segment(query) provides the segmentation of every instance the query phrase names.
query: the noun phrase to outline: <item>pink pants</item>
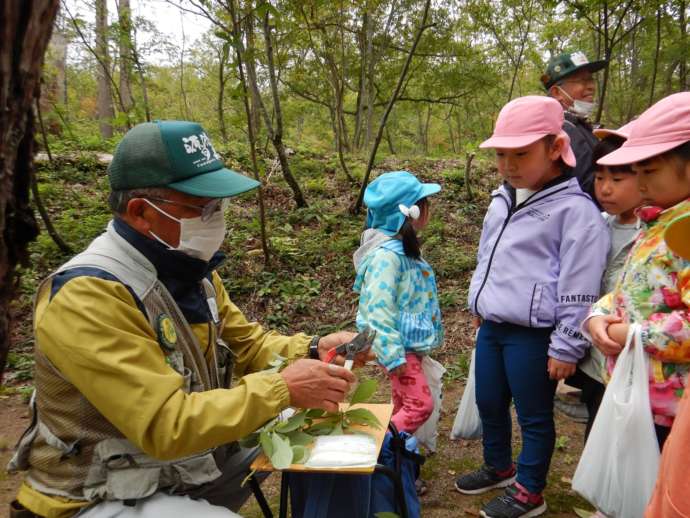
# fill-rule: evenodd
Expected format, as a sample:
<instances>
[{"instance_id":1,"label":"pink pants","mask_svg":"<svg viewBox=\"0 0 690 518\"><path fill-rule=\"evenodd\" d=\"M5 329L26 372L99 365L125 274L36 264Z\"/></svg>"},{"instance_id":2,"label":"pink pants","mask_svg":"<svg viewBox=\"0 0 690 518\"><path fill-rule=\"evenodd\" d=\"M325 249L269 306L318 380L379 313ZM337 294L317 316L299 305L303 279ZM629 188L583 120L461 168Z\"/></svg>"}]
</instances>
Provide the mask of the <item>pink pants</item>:
<instances>
[{"instance_id":1,"label":"pink pants","mask_svg":"<svg viewBox=\"0 0 690 518\"><path fill-rule=\"evenodd\" d=\"M434 405L430 389L421 365L421 357L413 353L405 354L406 362L406 370L402 376L390 375L394 408L393 412L392 421L399 431L405 431L412 434L429 418L433 410Z\"/></svg>"}]
</instances>

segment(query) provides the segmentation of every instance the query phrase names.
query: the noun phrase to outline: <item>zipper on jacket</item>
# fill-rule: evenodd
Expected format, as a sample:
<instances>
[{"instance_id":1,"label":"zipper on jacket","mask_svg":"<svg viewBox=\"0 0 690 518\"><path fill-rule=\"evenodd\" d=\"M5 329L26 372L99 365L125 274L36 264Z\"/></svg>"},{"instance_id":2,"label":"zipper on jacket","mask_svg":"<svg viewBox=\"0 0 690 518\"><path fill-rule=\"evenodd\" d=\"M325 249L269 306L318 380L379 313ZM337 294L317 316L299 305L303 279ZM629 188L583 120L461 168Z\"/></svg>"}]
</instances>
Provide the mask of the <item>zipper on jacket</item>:
<instances>
[{"instance_id":1,"label":"zipper on jacket","mask_svg":"<svg viewBox=\"0 0 690 518\"><path fill-rule=\"evenodd\" d=\"M474 313L479 316L478 307L478 301L482 291L488 279L488 278L495 252L503 234L510 220L515 213L534 202L542 200L552 195L568 189L568 187L564 187L562 188L547 194L545 196L534 198L539 192L535 193L526 200L523 203L512 208L503 196L501 197L508 207L508 214L505 220L494 245L492 249L482 282L475 298L473 306L474 306Z\"/></svg>"}]
</instances>

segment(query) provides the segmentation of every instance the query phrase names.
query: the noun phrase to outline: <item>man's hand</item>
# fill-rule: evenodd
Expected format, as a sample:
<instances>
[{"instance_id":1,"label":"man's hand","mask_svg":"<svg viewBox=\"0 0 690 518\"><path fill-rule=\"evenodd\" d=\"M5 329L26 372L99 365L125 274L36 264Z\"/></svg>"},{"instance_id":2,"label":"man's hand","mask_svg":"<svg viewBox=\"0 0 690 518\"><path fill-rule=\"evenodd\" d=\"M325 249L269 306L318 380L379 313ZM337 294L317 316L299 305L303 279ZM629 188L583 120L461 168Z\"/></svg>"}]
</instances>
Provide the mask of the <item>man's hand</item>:
<instances>
[{"instance_id":1,"label":"man's hand","mask_svg":"<svg viewBox=\"0 0 690 518\"><path fill-rule=\"evenodd\" d=\"M482 321L481 317L474 315L473 315L471 319L471 323L474 330L477 330L481 325Z\"/></svg>"},{"instance_id":2,"label":"man's hand","mask_svg":"<svg viewBox=\"0 0 690 518\"><path fill-rule=\"evenodd\" d=\"M593 316L587 323L588 329L591 336L593 345L599 349L605 355L610 356L614 356L620 353L625 340L625 335L623 338L623 344L618 343L609 336L609 325L621 323L621 318L614 315ZM627 326L626 328L626 336L627 334Z\"/></svg>"},{"instance_id":3,"label":"man's hand","mask_svg":"<svg viewBox=\"0 0 690 518\"><path fill-rule=\"evenodd\" d=\"M337 412L339 408L338 403L344 401L351 385L355 380L355 376L349 371L341 367L331 364L327 364L318 360L300 359L286 368L280 373L288 387L290 395L290 405L299 408L319 408L331 412Z\"/></svg>"},{"instance_id":4,"label":"man's hand","mask_svg":"<svg viewBox=\"0 0 690 518\"><path fill-rule=\"evenodd\" d=\"M557 380L564 379L571 376L575 373L576 369L576 363L571 363L558 360L554 358L549 358L548 360L547 367L549 374L550 379Z\"/></svg>"},{"instance_id":5,"label":"man's hand","mask_svg":"<svg viewBox=\"0 0 690 518\"><path fill-rule=\"evenodd\" d=\"M324 336L319 340L318 349L319 356L323 361L329 350L342 344L351 341L356 335L356 333L345 331L339 331L341 332L334 333ZM371 349L355 356L354 363L354 367L361 367L368 361L376 359L375 355ZM336 365L343 365L346 359L341 355L337 355L334 361Z\"/></svg>"}]
</instances>

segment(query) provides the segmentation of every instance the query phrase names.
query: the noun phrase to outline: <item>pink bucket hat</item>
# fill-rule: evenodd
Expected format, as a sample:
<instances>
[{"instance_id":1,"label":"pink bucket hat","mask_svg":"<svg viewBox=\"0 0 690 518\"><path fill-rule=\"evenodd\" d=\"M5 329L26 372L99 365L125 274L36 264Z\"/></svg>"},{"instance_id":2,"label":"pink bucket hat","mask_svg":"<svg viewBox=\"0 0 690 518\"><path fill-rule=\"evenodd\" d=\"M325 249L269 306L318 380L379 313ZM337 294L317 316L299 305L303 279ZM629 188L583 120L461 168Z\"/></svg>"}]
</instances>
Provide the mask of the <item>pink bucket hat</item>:
<instances>
[{"instance_id":1,"label":"pink bucket hat","mask_svg":"<svg viewBox=\"0 0 690 518\"><path fill-rule=\"evenodd\" d=\"M627 140L620 148L596 161L601 165L619 165L628 164L645 160L670 150L690 140L690 92L681 92L664 98L645 111L639 118L635 120Z\"/></svg>"},{"instance_id":2,"label":"pink bucket hat","mask_svg":"<svg viewBox=\"0 0 690 518\"><path fill-rule=\"evenodd\" d=\"M615 136L620 137L624 139L629 139L630 133L634 121L631 121L617 129L599 128L593 130L593 134L597 137L602 140L609 136Z\"/></svg>"},{"instance_id":3,"label":"pink bucket hat","mask_svg":"<svg viewBox=\"0 0 690 518\"><path fill-rule=\"evenodd\" d=\"M562 150L561 157L568 166L572 167L576 166L576 159L570 145L570 138L562 129L564 118L563 109L559 102L552 98L543 96L524 96L509 102L502 108L498 116L493 134L490 138L480 144L479 148L504 148L508 149L525 147L548 135L556 135L565 139L566 143Z\"/></svg>"}]
</instances>

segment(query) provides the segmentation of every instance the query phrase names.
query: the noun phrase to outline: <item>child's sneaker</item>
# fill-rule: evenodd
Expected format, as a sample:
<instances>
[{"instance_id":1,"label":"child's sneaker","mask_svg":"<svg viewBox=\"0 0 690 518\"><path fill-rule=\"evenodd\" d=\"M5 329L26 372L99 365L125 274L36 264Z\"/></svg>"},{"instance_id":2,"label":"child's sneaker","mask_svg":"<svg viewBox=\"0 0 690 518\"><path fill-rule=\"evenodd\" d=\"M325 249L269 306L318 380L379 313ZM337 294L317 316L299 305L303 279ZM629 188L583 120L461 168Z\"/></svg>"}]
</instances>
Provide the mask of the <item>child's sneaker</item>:
<instances>
[{"instance_id":1,"label":"child's sneaker","mask_svg":"<svg viewBox=\"0 0 690 518\"><path fill-rule=\"evenodd\" d=\"M529 493L524 487L517 483L506 488L504 494L493 499L483 506L480 515L486 518L526 518L538 516L546 512L547 506L541 494L537 494Z\"/></svg>"},{"instance_id":2,"label":"child's sneaker","mask_svg":"<svg viewBox=\"0 0 690 518\"><path fill-rule=\"evenodd\" d=\"M479 470L459 477L455 482L455 486L458 491L464 494L480 494L495 488L501 488L509 486L515 482L516 476L515 466L511 466L508 470L502 471L498 471L484 464Z\"/></svg>"}]
</instances>

